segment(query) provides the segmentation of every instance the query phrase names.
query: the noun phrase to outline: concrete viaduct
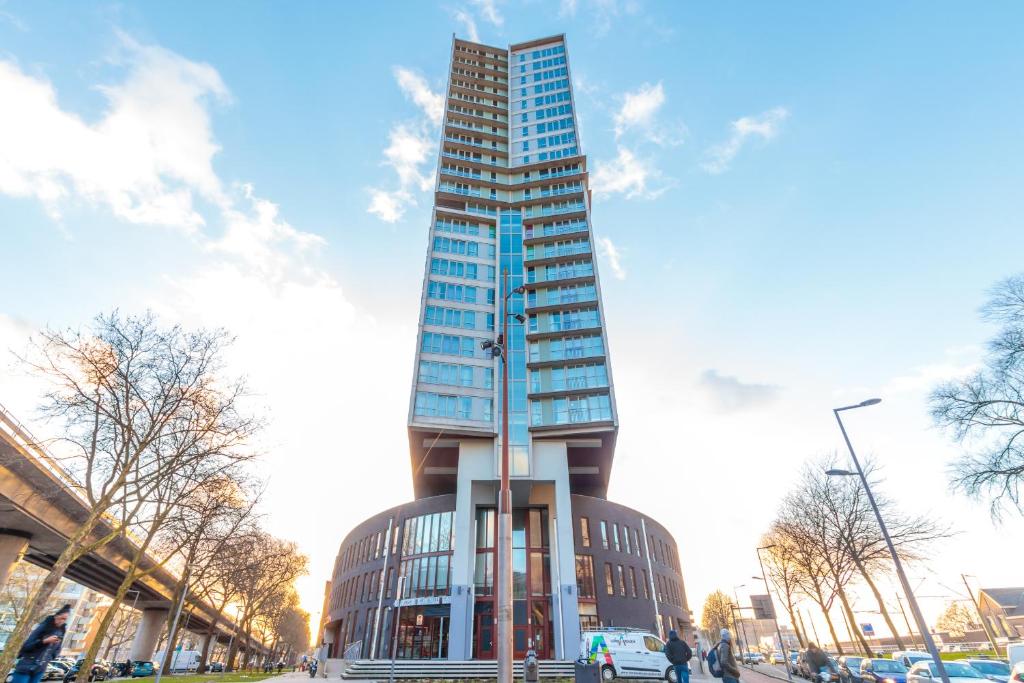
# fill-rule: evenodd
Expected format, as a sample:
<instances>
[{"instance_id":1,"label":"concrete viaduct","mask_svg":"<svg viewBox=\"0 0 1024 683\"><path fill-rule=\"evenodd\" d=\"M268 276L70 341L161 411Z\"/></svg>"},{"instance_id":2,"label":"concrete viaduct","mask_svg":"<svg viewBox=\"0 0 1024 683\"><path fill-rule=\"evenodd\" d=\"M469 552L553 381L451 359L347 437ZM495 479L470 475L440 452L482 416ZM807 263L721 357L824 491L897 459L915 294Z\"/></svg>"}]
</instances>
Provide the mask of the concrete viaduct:
<instances>
[{"instance_id":1,"label":"concrete viaduct","mask_svg":"<svg viewBox=\"0 0 1024 683\"><path fill-rule=\"evenodd\" d=\"M6 582L15 563L20 559L49 570L66 547L68 539L87 516L89 503L67 484L69 476L18 421L0 405L0 586ZM135 661L152 660L155 647L171 609L177 577L164 566L143 577L131 585L132 604L142 612L129 657ZM137 547L129 540L122 537L72 563L65 575L68 579L112 597L122 581ZM202 635L204 647L210 624L217 614L215 608L201 601L187 601L185 611L190 611L187 630ZM235 624L223 614L216 634L217 642L227 643L235 631ZM143 570L157 562L147 555L141 563ZM261 657L269 653L269 647L250 653Z\"/></svg>"}]
</instances>

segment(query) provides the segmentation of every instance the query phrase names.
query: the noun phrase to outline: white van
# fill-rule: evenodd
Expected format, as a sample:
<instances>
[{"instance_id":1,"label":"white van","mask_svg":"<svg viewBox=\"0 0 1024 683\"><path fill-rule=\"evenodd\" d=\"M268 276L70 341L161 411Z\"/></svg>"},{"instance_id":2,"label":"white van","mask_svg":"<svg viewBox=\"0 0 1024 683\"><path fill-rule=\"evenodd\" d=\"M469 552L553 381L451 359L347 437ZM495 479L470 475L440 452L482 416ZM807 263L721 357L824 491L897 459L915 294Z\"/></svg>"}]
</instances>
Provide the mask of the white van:
<instances>
[{"instance_id":1,"label":"white van","mask_svg":"<svg viewBox=\"0 0 1024 683\"><path fill-rule=\"evenodd\" d=\"M677 683L675 671L663 651L665 643L659 638L648 631L637 629L615 628L611 627L584 631L581 635L581 659L601 664L601 676L603 681L609 682L618 677L631 679L636 678L663 679L672 683Z\"/></svg>"}]
</instances>

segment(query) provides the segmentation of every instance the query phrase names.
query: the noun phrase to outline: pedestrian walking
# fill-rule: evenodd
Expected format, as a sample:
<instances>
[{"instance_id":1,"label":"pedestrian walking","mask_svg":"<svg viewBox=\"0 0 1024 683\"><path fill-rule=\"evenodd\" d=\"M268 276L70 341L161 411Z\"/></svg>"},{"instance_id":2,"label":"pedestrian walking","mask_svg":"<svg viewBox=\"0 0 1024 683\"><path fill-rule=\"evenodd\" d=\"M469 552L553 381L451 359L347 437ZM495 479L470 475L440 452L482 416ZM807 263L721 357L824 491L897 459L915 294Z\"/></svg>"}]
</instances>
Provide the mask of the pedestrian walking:
<instances>
[{"instance_id":1,"label":"pedestrian walking","mask_svg":"<svg viewBox=\"0 0 1024 683\"><path fill-rule=\"evenodd\" d=\"M40 683L49 663L59 655L65 632L65 625L72 607L66 604L55 613L44 618L33 630L20 648L10 683Z\"/></svg>"},{"instance_id":2,"label":"pedestrian walking","mask_svg":"<svg viewBox=\"0 0 1024 683\"><path fill-rule=\"evenodd\" d=\"M716 656L722 671L722 677L723 683L739 683L739 679L741 674L740 669L732 650L732 639L731 634L727 628L722 628L720 634L722 639L716 647Z\"/></svg>"},{"instance_id":3,"label":"pedestrian walking","mask_svg":"<svg viewBox=\"0 0 1024 683\"><path fill-rule=\"evenodd\" d=\"M692 650L686 642L679 638L677 631L670 629L668 642L664 646L663 650L667 658L675 670L677 683L689 683L690 675L689 662L693 655Z\"/></svg>"},{"instance_id":4,"label":"pedestrian walking","mask_svg":"<svg viewBox=\"0 0 1024 683\"><path fill-rule=\"evenodd\" d=\"M277 669L277 673L280 675L282 672L285 665L283 659L279 659L276 666Z\"/></svg>"}]
</instances>

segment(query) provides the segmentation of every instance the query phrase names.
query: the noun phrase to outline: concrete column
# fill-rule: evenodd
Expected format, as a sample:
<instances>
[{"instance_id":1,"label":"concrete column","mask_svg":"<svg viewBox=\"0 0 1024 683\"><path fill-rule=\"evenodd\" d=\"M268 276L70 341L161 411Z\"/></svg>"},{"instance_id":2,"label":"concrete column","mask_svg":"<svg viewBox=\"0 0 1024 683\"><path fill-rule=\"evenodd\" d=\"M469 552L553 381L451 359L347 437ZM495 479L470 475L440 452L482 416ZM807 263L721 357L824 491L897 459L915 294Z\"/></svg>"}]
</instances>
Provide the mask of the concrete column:
<instances>
[{"instance_id":1,"label":"concrete column","mask_svg":"<svg viewBox=\"0 0 1024 683\"><path fill-rule=\"evenodd\" d=\"M144 609L133 641L130 656L133 661L151 661L153 658L155 646L168 617L170 610L163 608Z\"/></svg>"},{"instance_id":2,"label":"concrete column","mask_svg":"<svg viewBox=\"0 0 1024 683\"><path fill-rule=\"evenodd\" d=\"M27 549L30 535L16 530L0 529L0 586L5 585L13 570L15 564L22 559Z\"/></svg>"},{"instance_id":3,"label":"concrete column","mask_svg":"<svg viewBox=\"0 0 1024 683\"><path fill-rule=\"evenodd\" d=\"M454 518L455 546L451 566L451 598L448 649L448 660L467 660L471 658L475 599L473 594L476 554L474 533L475 519L475 506L482 495L490 506L495 504L495 481L497 474L495 466L495 442L491 440L465 440L460 442L460 449L457 479L456 508Z\"/></svg>"}]
</instances>

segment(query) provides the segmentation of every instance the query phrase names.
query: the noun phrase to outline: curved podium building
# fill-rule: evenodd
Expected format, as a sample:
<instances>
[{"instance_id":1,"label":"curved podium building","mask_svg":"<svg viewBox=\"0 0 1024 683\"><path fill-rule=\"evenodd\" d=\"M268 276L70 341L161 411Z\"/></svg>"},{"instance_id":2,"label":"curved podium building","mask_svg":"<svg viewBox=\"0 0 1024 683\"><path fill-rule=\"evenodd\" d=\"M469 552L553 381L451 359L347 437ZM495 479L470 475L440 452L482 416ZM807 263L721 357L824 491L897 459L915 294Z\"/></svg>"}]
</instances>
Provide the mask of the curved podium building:
<instances>
[{"instance_id":1,"label":"curved podium building","mask_svg":"<svg viewBox=\"0 0 1024 683\"><path fill-rule=\"evenodd\" d=\"M565 37L556 36L499 48L453 39L433 212L426 261L408 426L415 501L372 516L350 532L340 545L326 606L323 637L332 658L386 658L396 638L398 658L494 659L495 551L502 390L500 362L480 346L501 332L502 272L510 273L509 304L509 439L513 516L514 648L519 659L531 643L542 659L575 659L581 629L598 625L644 627L663 634L671 628L692 634L675 540L662 525L642 513L607 500L618 422L590 216L587 159L580 147Z\"/></svg>"}]
</instances>

